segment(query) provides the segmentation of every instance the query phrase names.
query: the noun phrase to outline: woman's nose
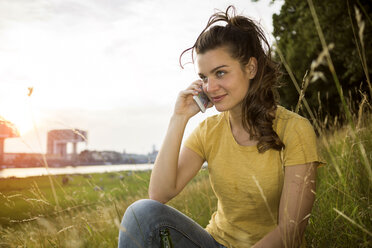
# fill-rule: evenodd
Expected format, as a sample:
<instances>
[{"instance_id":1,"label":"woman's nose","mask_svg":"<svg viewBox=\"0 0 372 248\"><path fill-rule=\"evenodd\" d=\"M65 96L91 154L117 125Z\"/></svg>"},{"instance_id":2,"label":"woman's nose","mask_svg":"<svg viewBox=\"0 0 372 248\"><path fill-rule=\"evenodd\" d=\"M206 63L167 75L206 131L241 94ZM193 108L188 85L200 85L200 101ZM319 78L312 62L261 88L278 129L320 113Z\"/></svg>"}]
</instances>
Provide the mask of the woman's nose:
<instances>
[{"instance_id":1,"label":"woman's nose","mask_svg":"<svg viewBox=\"0 0 372 248\"><path fill-rule=\"evenodd\" d=\"M218 87L219 87L216 81L209 78L208 77L207 83L204 88L207 93L211 93L216 91L217 89L218 91Z\"/></svg>"}]
</instances>

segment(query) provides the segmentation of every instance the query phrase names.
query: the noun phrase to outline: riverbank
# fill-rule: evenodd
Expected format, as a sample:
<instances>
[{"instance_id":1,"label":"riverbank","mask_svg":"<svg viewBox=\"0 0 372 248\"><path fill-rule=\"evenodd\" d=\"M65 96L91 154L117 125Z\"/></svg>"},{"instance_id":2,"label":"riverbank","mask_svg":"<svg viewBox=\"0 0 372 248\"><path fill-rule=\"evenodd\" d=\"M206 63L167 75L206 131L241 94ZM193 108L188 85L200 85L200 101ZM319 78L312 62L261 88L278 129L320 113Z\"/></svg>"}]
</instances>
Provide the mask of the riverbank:
<instances>
[{"instance_id":1,"label":"riverbank","mask_svg":"<svg viewBox=\"0 0 372 248\"><path fill-rule=\"evenodd\" d=\"M53 175L65 175L97 173L117 172L122 171L143 171L152 169L153 164L121 164L117 165L93 165L75 166L57 167L59 168L51 167L48 168L44 167L22 168L8 168L0 170L0 178L23 178L36 176Z\"/></svg>"}]
</instances>

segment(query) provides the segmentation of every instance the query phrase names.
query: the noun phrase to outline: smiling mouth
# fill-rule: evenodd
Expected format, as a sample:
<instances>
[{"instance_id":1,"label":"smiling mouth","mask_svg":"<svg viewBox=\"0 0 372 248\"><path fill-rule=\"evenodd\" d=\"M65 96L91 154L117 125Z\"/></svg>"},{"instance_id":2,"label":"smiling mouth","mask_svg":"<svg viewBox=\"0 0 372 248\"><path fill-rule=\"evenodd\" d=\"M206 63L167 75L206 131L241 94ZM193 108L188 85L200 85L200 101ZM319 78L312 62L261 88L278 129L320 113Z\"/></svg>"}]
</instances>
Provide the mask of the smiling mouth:
<instances>
[{"instance_id":1,"label":"smiling mouth","mask_svg":"<svg viewBox=\"0 0 372 248\"><path fill-rule=\"evenodd\" d=\"M221 101L222 101L222 100L227 94L223 95L222 95L215 97L211 97L213 102L215 103Z\"/></svg>"}]
</instances>

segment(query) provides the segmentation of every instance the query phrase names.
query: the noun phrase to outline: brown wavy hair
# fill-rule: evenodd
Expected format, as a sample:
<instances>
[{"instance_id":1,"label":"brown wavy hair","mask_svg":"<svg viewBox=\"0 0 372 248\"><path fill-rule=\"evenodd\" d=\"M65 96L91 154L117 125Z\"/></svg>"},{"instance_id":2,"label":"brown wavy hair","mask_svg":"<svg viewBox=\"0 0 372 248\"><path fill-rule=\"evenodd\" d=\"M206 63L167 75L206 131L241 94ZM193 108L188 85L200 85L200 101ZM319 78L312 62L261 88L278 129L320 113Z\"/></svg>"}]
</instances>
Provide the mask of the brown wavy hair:
<instances>
[{"instance_id":1,"label":"brown wavy hair","mask_svg":"<svg viewBox=\"0 0 372 248\"><path fill-rule=\"evenodd\" d=\"M260 154L272 148L279 151L285 147L283 143L273 129L273 121L275 118L275 112L279 99L279 95L277 89L280 85L278 79L280 75L279 69L279 65L271 59L271 49L262 29L252 20L244 16L234 14L236 10L234 6L229 6L225 12L219 11L214 14L210 17L207 25L201 33L193 46L183 51L180 56L179 61L182 68L183 68L181 60L183 55L187 52L191 50L192 62L194 62L193 53L202 54L210 50L222 47L227 47L231 57L238 60L242 68L247 65L251 57L257 58L257 72L255 77L251 80L248 91L242 103L242 124L244 128L250 135L251 139L258 140L257 148ZM226 22L225 26L217 25L213 25L218 22Z\"/></svg>"}]
</instances>

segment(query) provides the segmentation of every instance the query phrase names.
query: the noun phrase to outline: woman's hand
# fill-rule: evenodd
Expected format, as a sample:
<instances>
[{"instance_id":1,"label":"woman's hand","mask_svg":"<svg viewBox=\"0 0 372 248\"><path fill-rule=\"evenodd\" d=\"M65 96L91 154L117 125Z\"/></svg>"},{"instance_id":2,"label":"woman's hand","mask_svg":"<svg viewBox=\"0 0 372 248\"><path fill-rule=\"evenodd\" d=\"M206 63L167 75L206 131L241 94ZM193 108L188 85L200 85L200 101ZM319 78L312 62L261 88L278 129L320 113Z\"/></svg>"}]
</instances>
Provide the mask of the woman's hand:
<instances>
[{"instance_id":1,"label":"woman's hand","mask_svg":"<svg viewBox=\"0 0 372 248\"><path fill-rule=\"evenodd\" d=\"M198 113L200 110L198 106L192 97L197 95L202 91L201 86L202 88L202 82L201 80L197 80L192 83L188 88L180 92L177 99L174 110L174 114L177 115L181 115L187 117L185 118L190 118ZM213 106L213 105L210 101L207 107L208 108L209 108Z\"/></svg>"}]
</instances>

